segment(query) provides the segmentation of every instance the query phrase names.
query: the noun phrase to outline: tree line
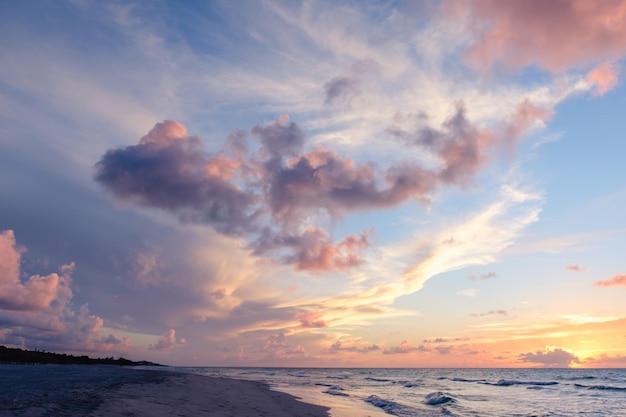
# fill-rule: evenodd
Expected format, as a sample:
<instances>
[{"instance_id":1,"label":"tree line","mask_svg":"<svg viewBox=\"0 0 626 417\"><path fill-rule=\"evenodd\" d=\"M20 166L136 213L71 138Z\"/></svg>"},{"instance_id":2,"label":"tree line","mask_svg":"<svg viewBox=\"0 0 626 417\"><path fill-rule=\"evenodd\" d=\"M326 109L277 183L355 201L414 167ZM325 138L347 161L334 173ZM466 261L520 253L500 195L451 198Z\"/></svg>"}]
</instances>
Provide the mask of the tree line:
<instances>
[{"instance_id":1,"label":"tree line","mask_svg":"<svg viewBox=\"0 0 626 417\"><path fill-rule=\"evenodd\" d=\"M0 345L0 363L21 364L78 364L93 365L97 364L104 365L133 366L163 366L156 363L145 361L132 361L128 359L120 357L116 359L114 357L100 358L91 358L85 355L79 356L35 350L26 350L18 348L11 348Z\"/></svg>"}]
</instances>

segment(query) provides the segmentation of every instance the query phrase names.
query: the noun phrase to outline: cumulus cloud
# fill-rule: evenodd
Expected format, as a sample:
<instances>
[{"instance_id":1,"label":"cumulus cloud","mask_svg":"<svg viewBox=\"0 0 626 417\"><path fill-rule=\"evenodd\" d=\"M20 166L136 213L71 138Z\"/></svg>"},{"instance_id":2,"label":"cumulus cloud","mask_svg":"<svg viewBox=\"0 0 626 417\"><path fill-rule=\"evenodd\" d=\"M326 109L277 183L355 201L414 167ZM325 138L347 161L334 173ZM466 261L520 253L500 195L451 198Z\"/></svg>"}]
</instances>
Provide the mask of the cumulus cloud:
<instances>
[{"instance_id":1,"label":"cumulus cloud","mask_svg":"<svg viewBox=\"0 0 626 417\"><path fill-rule=\"evenodd\" d=\"M571 68L626 55L626 2L622 0L613 0L594 2L583 0L544 1L540 0L514 1L484 0L470 0L465 2L449 1L444 2L444 9L449 17L464 18L469 28L476 36L476 41L467 52L466 57L468 64L483 70L499 64L508 69L518 69L530 65L536 65L555 73L561 72Z\"/></svg>"},{"instance_id":2,"label":"cumulus cloud","mask_svg":"<svg viewBox=\"0 0 626 417\"><path fill-rule=\"evenodd\" d=\"M13 231L8 230L0 233L0 318L3 328L0 338L4 343L34 348L42 347L76 351L105 351L118 348L129 347L130 339L119 339L114 335L102 336L104 321L100 317L90 314L86 305L82 305L78 310L73 310L71 303L73 296L71 288L74 263L61 266L59 273L53 273L45 276L33 275L23 282L20 278L20 259L26 249L17 245Z\"/></svg>"},{"instance_id":3,"label":"cumulus cloud","mask_svg":"<svg viewBox=\"0 0 626 417\"><path fill-rule=\"evenodd\" d=\"M547 348L543 351L540 351L524 353L518 356L518 361L522 362L542 364L547 367L568 367L573 363L580 363L580 359L574 354L560 348Z\"/></svg>"},{"instance_id":4,"label":"cumulus cloud","mask_svg":"<svg viewBox=\"0 0 626 417\"><path fill-rule=\"evenodd\" d=\"M359 163L320 146L306 150L304 131L286 115L266 124L257 124L248 132L238 130L229 135L221 149L213 153L205 152L201 139L188 135L184 125L174 121L160 122L135 145L107 151L95 165L94 179L118 199L144 207L160 209L175 215L183 222L204 224L225 235L246 237L253 254L293 265L298 270L325 271L347 269L363 264L362 254L370 245L371 231L332 240L330 234L316 225L303 228L303 224L316 224L324 219L339 220L350 212L389 209L411 200L426 202L439 187L465 185L471 182L482 167L490 160L494 145L499 143L514 146L523 133L549 116L548 112L539 109L525 100L504 124L495 130L479 128L468 120L464 103L458 102L451 117L438 130L423 126L413 132L396 126L388 131L408 145L419 147L440 162L434 166L426 166L413 161L397 161L384 168L370 162ZM142 260L143 277L148 281L155 277L149 273L156 260L147 258ZM248 146L248 138L256 139L256 145Z\"/></svg>"},{"instance_id":5,"label":"cumulus cloud","mask_svg":"<svg viewBox=\"0 0 626 417\"><path fill-rule=\"evenodd\" d=\"M181 338L177 338L175 329L170 329L162 334L159 338L156 344L150 345L148 349L161 351L163 350L167 350L171 348L176 344L185 344L187 339Z\"/></svg>"},{"instance_id":6,"label":"cumulus cloud","mask_svg":"<svg viewBox=\"0 0 626 417\"><path fill-rule=\"evenodd\" d=\"M252 208L254 197L230 182L223 169L211 169L222 163L222 159L205 153L198 138L179 135L186 133L186 129L177 122L166 121L157 125L135 145L108 151L96 165L95 180L103 185L119 199L133 202L142 206L159 208L175 213L182 221L207 223L212 225L216 230L230 234L242 233L250 227L253 215Z\"/></svg>"},{"instance_id":7,"label":"cumulus cloud","mask_svg":"<svg viewBox=\"0 0 626 417\"><path fill-rule=\"evenodd\" d=\"M606 280L596 281L594 285L601 287L612 287L621 286L626 287L626 275L615 275L610 279Z\"/></svg>"}]
</instances>

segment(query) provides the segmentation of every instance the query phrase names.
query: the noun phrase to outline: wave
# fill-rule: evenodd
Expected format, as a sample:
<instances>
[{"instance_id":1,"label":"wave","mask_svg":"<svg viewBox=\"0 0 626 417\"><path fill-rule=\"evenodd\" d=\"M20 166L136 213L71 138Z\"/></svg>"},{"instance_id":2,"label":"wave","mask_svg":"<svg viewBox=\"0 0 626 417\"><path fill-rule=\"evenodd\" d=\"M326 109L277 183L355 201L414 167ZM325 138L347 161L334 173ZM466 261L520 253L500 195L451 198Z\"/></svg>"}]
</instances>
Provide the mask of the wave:
<instances>
[{"instance_id":1,"label":"wave","mask_svg":"<svg viewBox=\"0 0 626 417\"><path fill-rule=\"evenodd\" d=\"M586 375L580 375L582 376L567 377L561 376L556 379L567 381L586 380L597 379L597 377L596 376Z\"/></svg>"},{"instance_id":2,"label":"wave","mask_svg":"<svg viewBox=\"0 0 626 417\"><path fill-rule=\"evenodd\" d=\"M371 404L384 410L386 413L398 416L407 416L414 415L414 410L406 406L393 401L384 399L375 395L371 395L364 400Z\"/></svg>"},{"instance_id":3,"label":"wave","mask_svg":"<svg viewBox=\"0 0 626 417\"><path fill-rule=\"evenodd\" d=\"M325 393L330 395L343 396L347 397L350 395L346 393L342 387L334 385L334 386L329 387L327 390L323 391Z\"/></svg>"},{"instance_id":4,"label":"wave","mask_svg":"<svg viewBox=\"0 0 626 417\"><path fill-rule=\"evenodd\" d=\"M574 384L575 387L591 390L613 391L622 391L626 392L626 387L621 387L602 385L592 385Z\"/></svg>"},{"instance_id":5,"label":"wave","mask_svg":"<svg viewBox=\"0 0 626 417\"><path fill-rule=\"evenodd\" d=\"M446 395L440 392L434 392L427 394L425 397L424 404L431 405L439 405L454 401L453 398Z\"/></svg>"},{"instance_id":6,"label":"wave","mask_svg":"<svg viewBox=\"0 0 626 417\"><path fill-rule=\"evenodd\" d=\"M556 381L531 381L509 380L502 379L495 383L485 383L489 385L502 386L527 385L538 386L547 386L556 385L560 383Z\"/></svg>"},{"instance_id":7,"label":"wave","mask_svg":"<svg viewBox=\"0 0 626 417\"><path fill-rule=\"evenodd\" d=\"M450 379L451 381L458 382L481 383L485 383L489 382L483 379L476 379L458 378L459 377Z\"/></svg>"},{"instance_id":8,"label":"wave","mask_svg":"<svg viewBox=\"0 0 626 417\"><path fill-rule=\"evenodd\" d=\"M412 417L416 416L425 417L456 416L445 408L441 407L435 410L427 410L414 408L389 400L384 399L375 395L371 395L365 399L365 401L375 406L380 408L388 414L394 415L400 417ZM430 393L433 394L442 394L440 393Z\"/></svg>"},{"instance_id":9,"label":"wave","mask_svg":"<svg viewBox=\"0 0 626 417\"><path fill-rule=\"evenodd\" d=\"M369 381L380 382L392 382L392 380L388 379L379 378L369 377L365 377L364 379Z\"/></svg>"}]
</instances>

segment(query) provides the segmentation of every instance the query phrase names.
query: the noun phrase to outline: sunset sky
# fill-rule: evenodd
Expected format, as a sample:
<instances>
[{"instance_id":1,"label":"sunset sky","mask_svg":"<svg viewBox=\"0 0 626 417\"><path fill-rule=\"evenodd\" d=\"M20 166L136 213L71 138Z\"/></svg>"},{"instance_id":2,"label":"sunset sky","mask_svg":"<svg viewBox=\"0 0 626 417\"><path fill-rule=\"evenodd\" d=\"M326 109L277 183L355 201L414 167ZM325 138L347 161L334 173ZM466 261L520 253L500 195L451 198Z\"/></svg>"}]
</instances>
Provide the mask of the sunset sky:
<instances>
[{"instance_id":1,"label":"sunset sky","mask_svg":"<svg viewBox=\"0 0 626 417\"><path fill-rule=\"evenodd\" d=\"M32 349L148 360L175 365L370 367L626 367L626 85L626 0L274 1L41 1L0 1L0 344Z\"/></svg>"}]
</instances>

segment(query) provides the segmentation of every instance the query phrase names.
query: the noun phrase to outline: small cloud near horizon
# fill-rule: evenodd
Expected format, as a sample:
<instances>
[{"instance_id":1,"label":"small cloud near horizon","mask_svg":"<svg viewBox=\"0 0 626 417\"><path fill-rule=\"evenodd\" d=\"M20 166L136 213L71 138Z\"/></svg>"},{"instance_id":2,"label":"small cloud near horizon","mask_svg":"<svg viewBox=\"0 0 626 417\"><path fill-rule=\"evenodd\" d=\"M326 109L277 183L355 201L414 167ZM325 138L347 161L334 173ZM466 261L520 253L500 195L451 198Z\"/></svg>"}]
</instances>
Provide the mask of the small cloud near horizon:
<instances>
[{"instance_id":1,"label":"small cloud near horizon","mask_svg":"<svg viewBox=\"0 0 626 417\"><path fill-rule=\"evenodd\" d=\"M595 282L594 285L600 287L626 287L626 274L622 275L614 275L611 279L598 281Z\"/></svg>"}]
</instances>

